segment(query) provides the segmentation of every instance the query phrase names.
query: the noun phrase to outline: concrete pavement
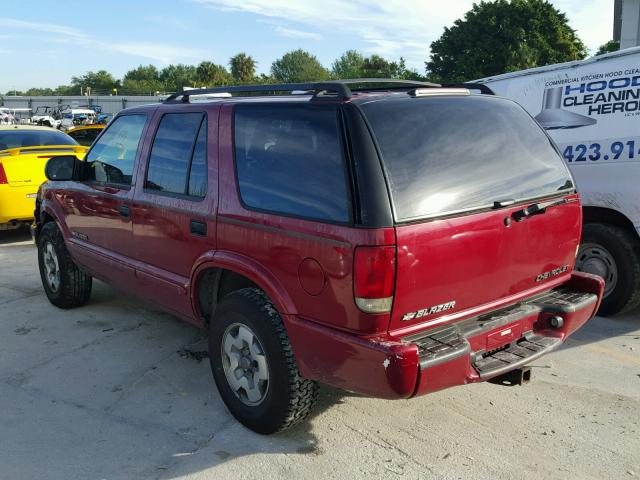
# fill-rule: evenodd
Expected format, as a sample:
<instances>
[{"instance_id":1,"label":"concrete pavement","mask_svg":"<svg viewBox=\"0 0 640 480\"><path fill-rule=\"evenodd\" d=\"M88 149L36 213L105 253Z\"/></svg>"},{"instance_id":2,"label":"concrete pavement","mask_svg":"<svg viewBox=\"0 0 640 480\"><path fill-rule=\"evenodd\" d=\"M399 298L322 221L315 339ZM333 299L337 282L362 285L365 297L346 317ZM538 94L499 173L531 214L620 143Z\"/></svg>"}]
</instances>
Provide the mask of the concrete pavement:
<instances>
[{"instance_id":1,"label":"concrete pavement","mask_svg":"<svg viewBox=\"0 0 640 480\"><path fill-rule=\"evenodd\" d=\"M37 271L36 250L24 232L0 232L0 480L43 479L158 479L371 478L477 478L481 479L550 478L640 478L640 313L613 319L595 318L558 351L534 363L532 384L521 387L503 387L487 384L459 387L409 401L388 401L364 398L323 386L318 407L310 421L287 432L266 438L241 427L227 412L215 388L207 361L198 354L207 350L203 333L148 305L95 281L91 302L83 308L64 312L47 303Z\"/></svg>"}]
</instances>

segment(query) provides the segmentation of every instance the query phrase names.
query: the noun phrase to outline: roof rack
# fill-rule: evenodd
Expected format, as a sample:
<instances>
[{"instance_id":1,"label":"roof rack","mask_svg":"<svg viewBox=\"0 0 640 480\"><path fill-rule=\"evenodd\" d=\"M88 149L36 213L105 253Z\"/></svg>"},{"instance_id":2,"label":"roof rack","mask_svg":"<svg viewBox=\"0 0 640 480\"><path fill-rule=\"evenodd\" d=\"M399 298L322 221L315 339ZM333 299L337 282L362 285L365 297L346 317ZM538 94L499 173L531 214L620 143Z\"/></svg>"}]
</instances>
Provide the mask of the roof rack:
<instances>
[{"instance_id":1,"label":"roof rack","mask_svg":"<svg viewBox=\"0 0 640 480\"><path fill-rule=\"evenodd\" d=\"M191 96L218 94L242 94L296 92L307 92L313 95L314 100L331 99L345 100L352 98L353 92L366 91L393 90L401 90L421 88L465 88L478 90L484 94L494 94L492 90L485 85L468 83L443 85L429 82L380 78L362 78L358 79L352 79L307 83L295 83L260 85L248 85L208 88L182 90L171 95L162 103L188 103Z\"/></svg>"},{"instance_id":2,"label":"roof rack","mask_svg":"<svg viewBox=\"0 0 640 480\"><path fill-rule=\"evenodd\" d=\"M320 82L259 85L246 85L182 90L171 95L162 103L188 103L191 96L226 93L231 94L242 94L296 92L302 91L312 93L315 99L325 98L342 100L351 98L353 91L371 91L380 90L437 87L441 86L433 83L395 79L373 78L363 78L361 79L352 79ZM366 88L365 85L373 85Z\"/></svg>"}]
</instances>

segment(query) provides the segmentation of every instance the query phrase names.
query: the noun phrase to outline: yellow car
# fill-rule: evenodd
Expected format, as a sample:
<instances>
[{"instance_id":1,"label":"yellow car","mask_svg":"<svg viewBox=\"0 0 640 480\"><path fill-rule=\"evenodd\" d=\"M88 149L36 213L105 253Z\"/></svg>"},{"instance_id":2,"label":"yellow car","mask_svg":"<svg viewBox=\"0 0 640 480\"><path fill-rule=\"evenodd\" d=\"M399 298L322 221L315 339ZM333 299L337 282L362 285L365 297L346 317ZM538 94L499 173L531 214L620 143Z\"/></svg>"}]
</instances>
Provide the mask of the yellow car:
<instances>
[{"instance_id":1,"label":"yellow car","mask_svg":"<svg viewBox=\"0 0 640 480\"><path fill-rule=\"evenodd\" d=\"M5 230L17 228L24 223L30 223L34 217L35 199L39 187L46 179L44 173L46 163L50 157L58 155L75 155L79 158L83 157L88 148L80 145L68 135L52 128L26 125L11 125L9 126L0 126L0 230Z\"/></svg>"},{"instance_id":2,"label":"yellow car","mask_svg":"<svg viewBox=\"0 0 640 480\"><path fill-rule=\"evenodd\" d=\"M86 146L90 146L93 142L106 126L105 124L94 124L92 125L80 126L69 130L64 133L70 136L75 140L81 145Z\"/></svg>"}]
</instances>

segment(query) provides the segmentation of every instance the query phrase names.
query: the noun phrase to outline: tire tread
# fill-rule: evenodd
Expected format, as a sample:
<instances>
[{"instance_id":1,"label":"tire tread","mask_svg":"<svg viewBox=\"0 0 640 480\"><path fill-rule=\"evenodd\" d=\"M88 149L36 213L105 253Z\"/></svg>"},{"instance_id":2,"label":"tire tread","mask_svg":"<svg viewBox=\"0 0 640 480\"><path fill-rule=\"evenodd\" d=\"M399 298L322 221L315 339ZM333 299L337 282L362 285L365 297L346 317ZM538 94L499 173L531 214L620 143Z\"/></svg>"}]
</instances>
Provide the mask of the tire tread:
<instances>
[{"instance_id":1,"label":"tire tread","mask_svg":"<svg viewBox=\"0 0 640 480\"><path fill-rule=\"evenodd\" d=\"M40 235L38 248L39 252L39 264L41 276L46 293L51 303L60 308L65 309L75 308L83 305L87 303L90 297L92 288L92 277L81 270L74 262L66 248L62 234L57 226L54 222L48 222L43 227ZM42 248L42 244L46 238L50 240L56 250L61 276L60 293L56 295L49 291L46 285L45 275L41 264Z\"/></svg>"}]
</instances>

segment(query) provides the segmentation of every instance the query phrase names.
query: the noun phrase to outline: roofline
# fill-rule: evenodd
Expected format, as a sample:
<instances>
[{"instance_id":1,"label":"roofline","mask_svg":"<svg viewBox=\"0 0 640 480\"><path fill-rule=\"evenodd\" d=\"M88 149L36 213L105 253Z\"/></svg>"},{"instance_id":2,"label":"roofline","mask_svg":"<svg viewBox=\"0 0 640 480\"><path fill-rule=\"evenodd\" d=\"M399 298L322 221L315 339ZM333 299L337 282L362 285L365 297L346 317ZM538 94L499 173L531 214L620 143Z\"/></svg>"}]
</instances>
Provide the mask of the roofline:
<instances>
[{"instance_id":1,"label":"roofline","mask_svg":"<svg viewBox=\"0 0 640 480\"><path fill-rule=\"evenodd\" d=\"M584 60L578 60L539 67L487 77L472 81L481 84L524 76L532 75L571 68L577 68L585 65L589 65L615 58L633 55L640 54L640 47L633 47L626 49L600 55L594 56Z\"/></svg>"}]
</instances>

